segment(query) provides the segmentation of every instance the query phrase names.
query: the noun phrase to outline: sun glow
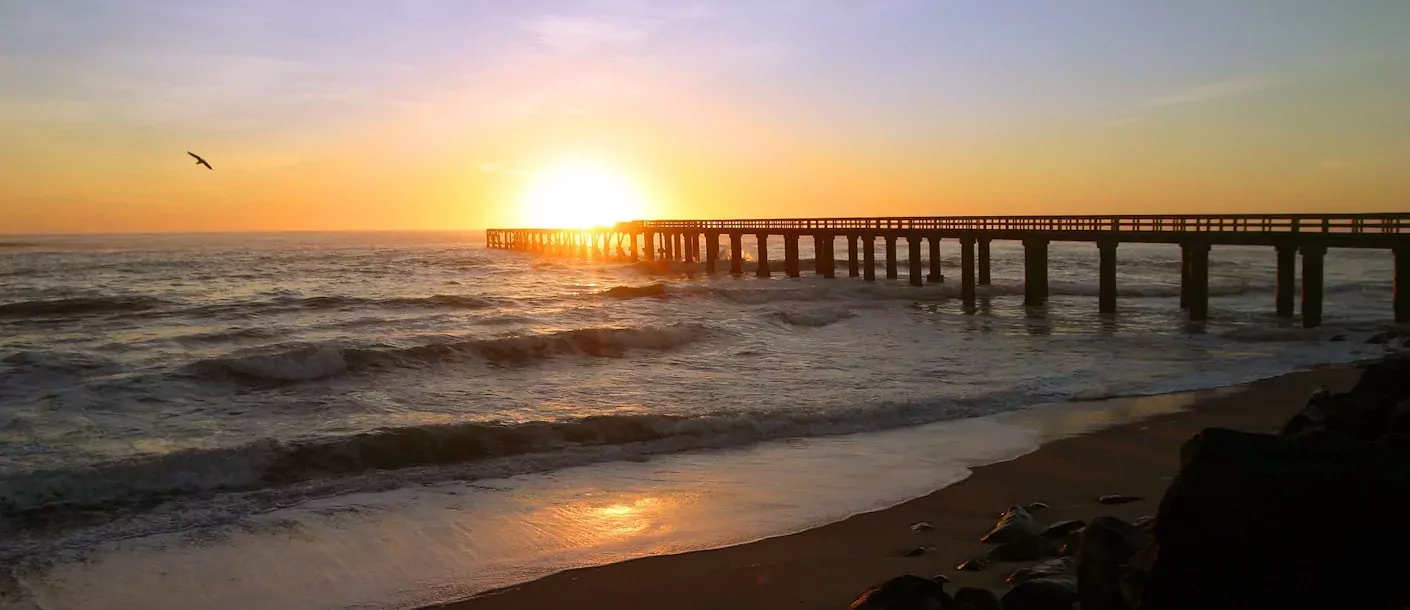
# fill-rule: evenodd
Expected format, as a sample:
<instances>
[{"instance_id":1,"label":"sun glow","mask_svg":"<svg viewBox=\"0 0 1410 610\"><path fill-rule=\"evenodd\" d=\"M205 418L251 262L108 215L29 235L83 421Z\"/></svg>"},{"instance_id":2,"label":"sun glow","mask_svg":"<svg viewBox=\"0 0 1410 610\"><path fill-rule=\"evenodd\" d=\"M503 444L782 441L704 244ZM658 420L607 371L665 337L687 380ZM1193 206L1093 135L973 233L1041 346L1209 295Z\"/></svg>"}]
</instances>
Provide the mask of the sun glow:
<instances>
[{"instance_id":1,"label":"sun glow","mask_svg":"<svg viewBox=\"0 0 1410 610\"><path fill-rule=\"evenodd\" d=\"M577 160L558 164L531 173L521 204L521 212L529 226L547 228L585 228L599 226L609 226L615 223L644 217L647 206L647 200L642 188L614 166L598 162Z\"/></svg>"}]
</instances>

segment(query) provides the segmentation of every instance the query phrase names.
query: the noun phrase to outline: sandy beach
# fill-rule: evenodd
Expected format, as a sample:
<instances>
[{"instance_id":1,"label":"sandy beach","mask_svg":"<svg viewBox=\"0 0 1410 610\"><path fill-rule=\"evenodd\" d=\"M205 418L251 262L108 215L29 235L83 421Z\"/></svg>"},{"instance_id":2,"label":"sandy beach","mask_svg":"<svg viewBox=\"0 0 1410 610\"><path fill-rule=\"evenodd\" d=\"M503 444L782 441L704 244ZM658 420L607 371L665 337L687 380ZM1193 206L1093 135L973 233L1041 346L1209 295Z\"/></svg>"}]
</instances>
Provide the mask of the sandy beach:
<instances>
[{"instance_id":1,"label":"sandy beach","mask_svg":"<svg viewBox=\"0 0 1410 610\"><path fill-rule=\"evenodd\" d=\"M977 585L1003 592L1005 577L1022 564L994 563L983 572L958 572L954 566L987 550L978 540L1006 506L1041 501L1051 506L1037 515L1041 523L1109 515L1130 519L1154 514L1161 495L1178 466L1178 447L1194 433L1213 426L1252 431L1275 431L1319 386L1342 392L1354 384L1359 372L1351 367L1333 367L1286 375L1245 385L1231 392L1209 392L1188 409L1053 442L1014 460L980 467L965 481L891 508L864 514L803 532L720 549L639 559L610 565L564 572L439 608L462 610L538 608L583 606L622 608L845 608L864 588L901 574L948 575L958 586ZM1115 493L1142 496L1143 500L1113 507L1096 504L1095 497ZM934 551L918 557L907 557L904 552L922 545L934 547ZM908 526L924 520L935 529L917 533Z\"/></svg>"}]
</instances>

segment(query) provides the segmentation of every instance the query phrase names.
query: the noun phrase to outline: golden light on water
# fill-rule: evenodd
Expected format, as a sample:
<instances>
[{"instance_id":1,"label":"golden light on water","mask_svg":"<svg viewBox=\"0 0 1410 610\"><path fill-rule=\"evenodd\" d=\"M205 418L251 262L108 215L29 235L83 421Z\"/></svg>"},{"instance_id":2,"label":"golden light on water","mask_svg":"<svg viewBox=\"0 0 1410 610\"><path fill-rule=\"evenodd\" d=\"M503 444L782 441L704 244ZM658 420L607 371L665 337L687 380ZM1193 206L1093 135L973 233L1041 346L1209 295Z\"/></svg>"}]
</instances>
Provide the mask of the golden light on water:
<instances>
[{"instance_id":1,"label":"golden light on water","mask_svg":"<svg viewBox=\"0 0 1410 610\"><path fill-rule=\"evenodd\" d=\"M529 174L529 181L519 206L527 227L585 228L611 225L618 222L645 217L649 200L640 184L620 168L605 162L587 159L574 159L560 162Z\"/></svg>"}]
</instances>

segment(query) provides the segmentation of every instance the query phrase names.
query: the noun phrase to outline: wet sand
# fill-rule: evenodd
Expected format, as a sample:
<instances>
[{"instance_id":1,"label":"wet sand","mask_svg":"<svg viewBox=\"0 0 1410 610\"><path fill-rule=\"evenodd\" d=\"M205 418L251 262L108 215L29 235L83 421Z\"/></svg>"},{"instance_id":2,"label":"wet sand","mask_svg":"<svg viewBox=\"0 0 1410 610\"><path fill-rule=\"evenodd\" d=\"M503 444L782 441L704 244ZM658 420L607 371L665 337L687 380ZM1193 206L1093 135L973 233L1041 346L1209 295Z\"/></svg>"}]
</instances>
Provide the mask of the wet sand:
<instances>
[{"instance_id":1,"label":"wet sand","mask_svg":"<svg viewBox=\"0 0 1410 610\"><path fill-rule=\"evenodd\" d=\"M986 586L1002 594L1005 576L1024 564L992 564L983 572L957 572L955 566L968 558L981 556L990 548L977 541L1006 506L1041 501L1052 507L1035 514L1040 523L1112 515L1130 520L1155 513L1161 495L1178 466L1178 446L1205 427L1217 426L1250 431L1276 431L1319 385L1338 392L1351 388L1359 372L1346 366L1287 375L1250 384L1231 392L1214 392L1185 410L1055 441L1014 460L976 468L967 480L903 504L802 532L720 549L646 558L565 572L439 607L457 610L479 610L571 607L713 609L843 609L868 586L901 574L948 575L954 582L951 589L966 585ZM1095 497L1114 493L1143 496L1141 501L1113 507L1096 504ZM924 544L936 550L920 557L904 557L904 552ZM916 533L909 526L923 520L935 529Z\"/></svg>"}]
</instances>

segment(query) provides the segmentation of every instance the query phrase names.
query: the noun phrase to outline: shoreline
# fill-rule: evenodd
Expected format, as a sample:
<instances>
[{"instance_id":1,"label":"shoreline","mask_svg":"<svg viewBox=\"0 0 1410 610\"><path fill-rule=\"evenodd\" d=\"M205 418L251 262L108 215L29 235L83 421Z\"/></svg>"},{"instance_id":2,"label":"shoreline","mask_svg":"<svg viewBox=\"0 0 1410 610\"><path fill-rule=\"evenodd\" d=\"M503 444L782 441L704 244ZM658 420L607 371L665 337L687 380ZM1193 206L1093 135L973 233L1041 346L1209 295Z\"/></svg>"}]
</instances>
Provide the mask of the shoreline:
<instances>
[{"instance_id":1,"label":"shoreline","mask_svg":"<svg viewBox=\"0 0 1410 610\"><path fill-rule=\"evenodd\" d=\"M1360 375L1355 363L1325 366L1226 388L1094 401L1125 400L1135 403L1176 395L1207 393L1182 409L1045 441L1038 449L1013 459L977 467L962 481L899 504L798 532L719 548L637 558L605 565L573 569L482 593L468 599L423 607L446 610L512 609L572 605L589 598L594 604L628 608L669 606L680 608L843 608L869 586L901 574L948 575L958 586L980 586L1002 591L1005 577L1022 564L993 564L984 572L957 572L954 566L989 549L977 541L1007 506L1038 501L1053 507L1038 516L1042 522L1110 515L1130 520L1155 513L1160 497L1178 466L1178 447L1202 428L1215 426L1254 431L1276 430L1320 386L1339 392L1350 387ZM1143 500L1119 506L1100 506L1093 499L1109 493L1135 494ZM906 551L923 545L935 548L921 557L904 557ZM909 525L924 520L935 526L930 532L911 532Z\"/></svg>"}]
</instances>

